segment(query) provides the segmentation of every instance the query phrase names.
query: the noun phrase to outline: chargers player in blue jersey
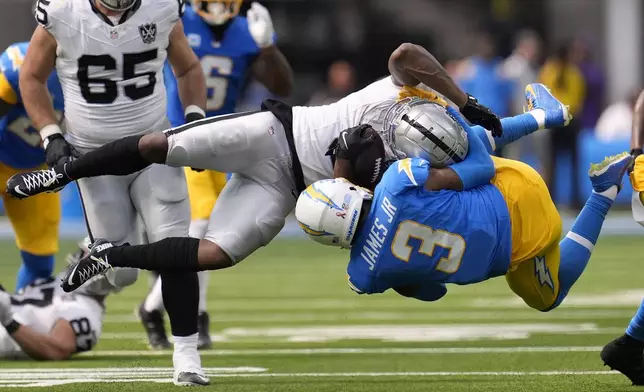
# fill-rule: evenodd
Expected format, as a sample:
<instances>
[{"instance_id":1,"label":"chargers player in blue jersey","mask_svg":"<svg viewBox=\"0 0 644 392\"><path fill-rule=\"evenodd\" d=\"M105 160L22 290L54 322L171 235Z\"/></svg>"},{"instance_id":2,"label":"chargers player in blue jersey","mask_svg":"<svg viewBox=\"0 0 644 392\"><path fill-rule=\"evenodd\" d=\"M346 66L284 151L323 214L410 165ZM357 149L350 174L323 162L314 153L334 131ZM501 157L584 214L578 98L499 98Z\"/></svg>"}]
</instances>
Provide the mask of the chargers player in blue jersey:
<instances>
[{"instance_id":1,"label":"chargers player in blue jersey","mask_svg":"<svg viewBox=\"0 0 644 392\"><path fill-rule=\"evenodd\" d=\"M592 165L589 174L593 187L593 192L571 230L560 243L561 220L543 181L536 171L521 162L493 157L471 161L470 154L492 153L492 144L485 133L473 130L452 111L448 111L449 115L466 130L469 142L468 159L444 169L432 168L427 160L420 158L403 159L390 166L373 193L344 179L322 180L311 185L298 199L296 217L307 234L316 242L352 249L348 270L350 288L359 293L375 294L393 289L401 295L425 301L436 301L447 293L446 283L469 284L504 275L511 289L531 307L541 311L551 311L561 303L586 266L606 215L621 186L621 180L631 161L630 155L625 153L608 158L600 164ZM552 97L542 85L530 85L528 89L529 99ZM498 147L508 140L497 140Z\"/></svg>"},{"instance_id":2,"label":"chargers player in blue jersey","mask_svg":"<svg viewBox=\"0 0 644 392\"><path fill-rule=\"evenodd\" d=\"M28 43L11 44L0 57L0 178L6 179L19 172L45 167L45 156L40 135L32 126L22 102L19 87L19 74ZM16 242L22 256L22 265L18 274L16 289L20 290L39 278L48 278L52 273L54 266L54 255L58 250L58 227L61 215L59 194L44 194L26 202L13 199L3 193L3 202L16 236ZM48 78L47 85L55 108L62 119L63 101L62 90L55 72Z\"/></svg>"},{"instance_id":3,"label":"chargers player in blue jersey","mask_svg":"<svg viewBox=\"0 0 644 392\"><path fill-rule=\"evenodd\" d=\"M275 44L276 37L269 11L257 2L252 3L246 17L238 15L242 4L242 0L194 0L191 7L187 7L182 18L185 33L193 50L200 60L206 77L207 91L206 116L209 117L233 113L250 76L263 84L272 93L282 97L290 95L293 84L293 72L288 62ZM204 171L187 168L185 171L191 207L190 237L202 239L206 231L210 214L219 195L226 183L226 174L209 170ZM157 282L137 311L148 335L151 348L166 348L171 347L164 330L161 282ZM184 111L171 67L166 64L164 76L168 97L168 116L174 128L185 124ZM208 348L212 345L208 329L209 316L206 310L206 302L209 272L203 270L199 275L200 294L199 307L199 348Z\"/></svg>"}]
</instances>

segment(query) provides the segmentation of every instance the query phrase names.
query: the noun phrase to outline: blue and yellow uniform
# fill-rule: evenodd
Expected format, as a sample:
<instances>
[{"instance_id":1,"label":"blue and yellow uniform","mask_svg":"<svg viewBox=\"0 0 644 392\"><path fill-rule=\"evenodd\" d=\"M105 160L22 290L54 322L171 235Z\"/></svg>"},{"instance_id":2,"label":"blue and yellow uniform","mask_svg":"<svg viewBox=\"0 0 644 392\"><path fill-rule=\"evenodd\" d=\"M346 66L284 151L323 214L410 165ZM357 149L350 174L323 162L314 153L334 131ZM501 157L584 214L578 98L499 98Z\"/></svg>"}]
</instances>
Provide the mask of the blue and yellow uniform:
<instances>
[{"instance_id":1,"label":"blue and yellow uniform","mask_svg":"<svg viewBox=\"0 0 644 392\"><path fill-rule=\"evenodd\" d=\"M260 54L260 49L255 42L249 32L247 19L238 15L229 21L220 40L216 39L213 29L190 7L186 7L183 17L184 30L190 45L200 61L206 78L207 92L206 113L207 117L233 113L245 86L249 69L255 59ZM208 219L218 196L226 182L226 174L210 171L196 172L186 168L186 173L193 220ZM166 64L164 73L168 97L168 115L173 127L184 124L184 113L177 89L177 84L170 66Z\"/></svg>"},{"instance_id":2,"label":"blue and yellow uniform","mask_svg":"<svg viewBox=\"0 0 644 392\"><path fill-rule=\"evenodd\" d=\"M420 298L427 300L436 300L444 294L444 283L471 284L504 274L511 289L533 308L545 311L554 305L558 295L559 243L561 232L561 220L550 198L547 187L537 172L524 163L493 157L496 173L491 184L460 192L450 191L429 192L423 188L429 173L428 162L419 158L400 160L388 169L376 189L370 210L352 247L348 271L350 286L359 293L380 293L389 289L422 288L419 292L436 293L434 298Z\"/></svg>"},{"instance_id":3,"label":"blue and yellow uniform","mask_svg":"<svg viewBox=\"0 0 644 392\"><path fill-rule=\"evenodd\" d=\"M0 99L11 106L9 112L0 119L0 181L6 182L9 177L22 171L44 168L45 156L38 131L33 128L22 103L19 88L19 72L29 43L19 43L9 46L0 57ZM34 274L43 276L27 276L19 280L18 287L31 283L23 281L33 278L50 276L53 265L53 256L58 250L58 227L61 212L59 194L43 194L24 200L17 200L10 198L6 194L2 197L5 209L15 232L17 245L23 257L23 267L27 266ZM63 104L63 94L56 74L52 73L47 82L55 109L62 114ZM21 270L21 274L28 273Z\"/></svg>"}]
</instances>

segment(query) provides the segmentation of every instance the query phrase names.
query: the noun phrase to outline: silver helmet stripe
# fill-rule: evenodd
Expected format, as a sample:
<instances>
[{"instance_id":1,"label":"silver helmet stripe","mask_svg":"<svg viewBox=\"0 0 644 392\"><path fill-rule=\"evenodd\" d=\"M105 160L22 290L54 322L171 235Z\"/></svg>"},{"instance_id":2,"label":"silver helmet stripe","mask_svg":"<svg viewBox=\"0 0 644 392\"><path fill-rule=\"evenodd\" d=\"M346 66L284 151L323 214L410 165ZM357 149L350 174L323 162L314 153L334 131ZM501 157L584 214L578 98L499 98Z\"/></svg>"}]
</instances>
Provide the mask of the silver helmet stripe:
<instances>
[{"instance_id":1,"label":"silver helmet stripe","mask_svg":"<svg viewBox=\"0 0 644 392\"><path fill-rule=\"evenodd\" d=\"M461 158L456 151L452 149L433 133L418 122L413 119L409 118L408 114L403 114L402 121L406 122L420 132L445 153L453 159L455 163L462 162Z\"/></svg>"}]
</instances>

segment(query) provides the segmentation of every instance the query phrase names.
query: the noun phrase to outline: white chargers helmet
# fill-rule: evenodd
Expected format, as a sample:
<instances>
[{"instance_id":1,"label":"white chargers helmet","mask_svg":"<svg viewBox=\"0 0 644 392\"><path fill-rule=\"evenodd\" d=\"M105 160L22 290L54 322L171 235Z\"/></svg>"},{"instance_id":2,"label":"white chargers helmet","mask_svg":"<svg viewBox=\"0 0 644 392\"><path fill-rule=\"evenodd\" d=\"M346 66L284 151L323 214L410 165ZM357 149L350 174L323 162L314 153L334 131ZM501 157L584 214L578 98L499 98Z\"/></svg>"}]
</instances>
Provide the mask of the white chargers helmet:
<instances>
[{"instance_id":1,"label":"white chargers helmet","mask_svg":"<svg viewBox=\"0 0 644 392\"><path fill-rule=\"evenodd\" d=\"M295 216L304 232L313 240L324 245L338 246L344 248L350 248L359 223L364 200L372 200L373 194L366 189L353 184L342 178L317 181L311 185L299 196L295 210Z\"/></svg>"},{"instance_id":2,"label":"white chargers helmet","mask_svg":"<svg viewBox=\"0 0 644 392\"><path fill-rule=\"evenodd\" d=\"M393 141L397 154L406 157L418 157L428 160L433 167L443 167L464 160L468 151L468 138L464 128L454 116L441 104L422 99L412 101L408 108L393 125Z\"/></svg>"}]
</instances>

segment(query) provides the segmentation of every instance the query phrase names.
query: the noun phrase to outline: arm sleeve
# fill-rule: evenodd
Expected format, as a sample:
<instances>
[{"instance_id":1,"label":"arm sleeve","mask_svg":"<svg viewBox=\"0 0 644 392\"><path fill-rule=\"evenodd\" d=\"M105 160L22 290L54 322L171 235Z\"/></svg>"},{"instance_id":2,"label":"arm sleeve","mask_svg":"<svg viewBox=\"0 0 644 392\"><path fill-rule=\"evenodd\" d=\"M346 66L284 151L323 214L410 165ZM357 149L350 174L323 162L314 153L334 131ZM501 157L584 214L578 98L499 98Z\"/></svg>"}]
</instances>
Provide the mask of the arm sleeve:
<instances>
[{"instance_id":1,"label":"arm sleeve","mask_svg":"<svg viewBox=\"0 0 644 392\"><path fill-rule=\"evenodd\" d=\"M466 157L463 161L451 165L450 168L454 170L460 178L463 184L463 189L466 190L489 183L494 176L495 170L493 161L486 146L490 141L483 142L487 137L484 132L477 132L464 121L461 116L455 109L448 107L448 110L463 127L467 133L468 139L468 152Z\"/></svg>"}]
</instances>

